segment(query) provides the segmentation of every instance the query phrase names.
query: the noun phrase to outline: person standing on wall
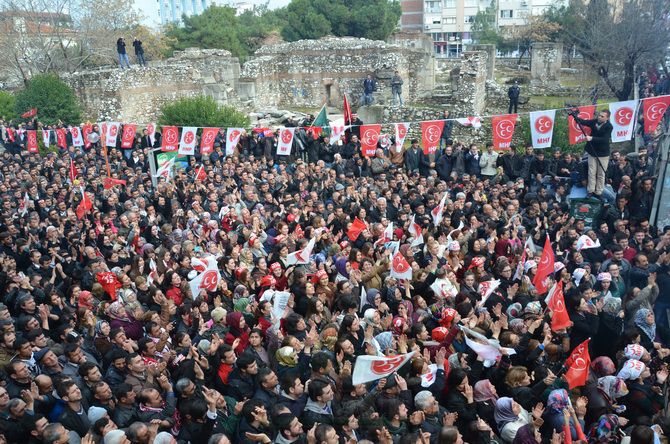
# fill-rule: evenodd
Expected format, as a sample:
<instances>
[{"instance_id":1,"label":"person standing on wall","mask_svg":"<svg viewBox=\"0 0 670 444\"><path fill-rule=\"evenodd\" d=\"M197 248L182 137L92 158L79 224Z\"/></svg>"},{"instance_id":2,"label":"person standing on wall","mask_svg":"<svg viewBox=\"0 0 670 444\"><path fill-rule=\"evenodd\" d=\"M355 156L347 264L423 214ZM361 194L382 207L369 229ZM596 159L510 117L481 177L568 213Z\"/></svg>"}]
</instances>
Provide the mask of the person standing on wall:
<instances>
[{"instance_id":1,"label":"person standing on wall","mask_svg":"<svg viewBox=\"0 0 670 444\"><path fill-rule=\"evenodd\" d=\"M609 164L610 150L610 138L613 127L609 120L610 116L610 110L601 110L596 119L585 120L578 117L578 112L573 111L572 115L576 122L591 129L591 135L586 136L587 144L586 142L585 150L588 156L588 174L587 197L594 197L601 199L604 188L607 169Z\"/></svg>"},{"instance_id":2,"label":"person standing on wall","mask_svg":"<svg viewBox=\"0 0 670 444\"><path fill-rule=\"evenodd\" d=\"M399 105L401 107L403 106L402 91L402 86L404 82L400 76L398 71L396 70L391 80L391 87L393 99L393 106Z\"/></svg>"},{"instance_id":3,"label":"person standing on wall","mask_svg":"<svg viewBox=\"0 0 670 444\"><path fill-rule=\"evenodd\" d=\"M363 83L363 96L361 101L363 106L367 106L372 104L374 100L373 98L373 94L376 89L376 82L373 78L371 74L368 74L366 78Z\"/></svg>"},{"instance_id":4,"label":"person standing on wall","mask_svg":"<svg viewBox=\"0 0 670 444\"><path fill-rule=\"evenodd\" d=\"M520 88L516 80L513 85L509 88L508 92L509 104L508 113L511 114L512 112L517 113L518 103L519 105Z\"/></svg>"},{"instance_id":5,"label":"person standing on wall","mask_svg":"<svg viewBox=\"0 0 670 444\"><path fill-rule=\"evenodd\" d=\"M126 67L130 69L130 65L128 56L126 50L126 44L124 38L120 37L117 41L117 51L119 58L120 65L121 69L124 69L124 61Z\"/></svg>"},{"instance_id":6,"label":"person standing on wall","mask_svg":"<svg viewBox=\"0 0 670 444\"><path fill-rule=\"evenodd\" d=\"M146 67L148 65L147 64L144 57L144 50L142 45L142 41L141 41L136 37L134 37L133 44L134 49L137 60L139 65L142 66Z\"/></svg>"}]
</instances>

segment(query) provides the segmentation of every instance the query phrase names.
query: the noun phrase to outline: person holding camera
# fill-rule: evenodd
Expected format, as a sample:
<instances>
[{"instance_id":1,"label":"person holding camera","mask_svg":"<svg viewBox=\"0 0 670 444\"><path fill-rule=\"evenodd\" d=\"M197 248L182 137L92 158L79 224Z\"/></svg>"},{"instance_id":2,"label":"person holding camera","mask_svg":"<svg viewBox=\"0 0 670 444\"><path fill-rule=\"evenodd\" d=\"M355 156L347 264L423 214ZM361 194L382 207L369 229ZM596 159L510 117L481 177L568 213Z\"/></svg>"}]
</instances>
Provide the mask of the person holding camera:
<instances>
[{"instance_id":1,"label":"person holding camera","mask_svg":"<svg viewBox=\"0 0 670 444\"><path fill-rule=\"evenodd\" d=\"M610 138L613 127L609 120L610 116L610 110L601 110L598 114L596 119L585 120L578 117L578 110L572 109L571 114L576 122L580 125L591 129L591 134L586 136L587 144L586 142L585 150L588 156L588 174L587 197L596 197L600 200L604 189L606 174L609 162L610 150Z\"/></svg>"}]
</instances>

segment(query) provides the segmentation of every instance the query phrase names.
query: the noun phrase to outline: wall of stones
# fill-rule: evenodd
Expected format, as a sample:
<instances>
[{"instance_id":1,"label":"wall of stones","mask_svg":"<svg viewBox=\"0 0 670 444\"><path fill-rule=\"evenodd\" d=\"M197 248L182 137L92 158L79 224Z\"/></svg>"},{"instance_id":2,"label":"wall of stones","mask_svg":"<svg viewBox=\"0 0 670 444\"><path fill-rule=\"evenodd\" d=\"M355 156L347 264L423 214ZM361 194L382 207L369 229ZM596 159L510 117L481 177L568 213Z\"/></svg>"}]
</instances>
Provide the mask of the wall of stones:
<instances>
[{"instance_id":1,"label":"wall of stones","mask_svg":"<svg viewBox=\"0 0 670 444\"><path fill-rule=\"evenodd\" d=\"M240 68L239 61L226 50L191 49L175 52L173 57L164 61L153 63L147 69L134 66L131 70L109 69L95 70L62 75L63 80L74 89L81 101L88 119L144 123L156 120L161 105L179 98L204 94L209 95L222 104L237 104L239 100L237 93Z\"/></svg>"}]
</instances>

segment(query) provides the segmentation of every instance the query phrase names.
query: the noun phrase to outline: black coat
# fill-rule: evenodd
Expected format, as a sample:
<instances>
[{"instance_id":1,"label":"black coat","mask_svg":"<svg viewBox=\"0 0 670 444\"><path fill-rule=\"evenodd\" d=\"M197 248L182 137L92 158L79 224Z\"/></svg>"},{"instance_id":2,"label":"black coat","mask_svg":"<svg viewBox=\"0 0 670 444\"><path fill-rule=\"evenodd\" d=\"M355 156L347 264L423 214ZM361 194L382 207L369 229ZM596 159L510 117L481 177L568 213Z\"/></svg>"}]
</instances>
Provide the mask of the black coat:
<instances>
[{"instance_id":1,"label":"black coat","mask_svg":"<svg viewBox=\"0 0 670 444\"><path fill-rule=\"evenodd\" d=\"M585 119L576 118L575 120L582 125L590 128L592 140L586 143L585 150L588 154L598 157L605 157L610 155L610 140L613 127L609 120L602 125L598 125L597 119L583 120Z\"/></svg>"}]
</instances>

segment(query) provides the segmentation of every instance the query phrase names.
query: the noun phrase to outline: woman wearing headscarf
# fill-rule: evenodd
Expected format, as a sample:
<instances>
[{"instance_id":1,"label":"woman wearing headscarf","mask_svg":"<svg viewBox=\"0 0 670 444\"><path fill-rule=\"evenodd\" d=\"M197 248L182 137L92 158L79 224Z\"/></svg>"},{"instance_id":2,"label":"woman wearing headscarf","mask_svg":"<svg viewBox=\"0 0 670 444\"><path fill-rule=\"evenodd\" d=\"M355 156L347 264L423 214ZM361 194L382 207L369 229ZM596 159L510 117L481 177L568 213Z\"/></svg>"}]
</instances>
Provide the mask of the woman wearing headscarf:
<instances>
[{"instance_id":1,"label":"woman wearing headscarf","mask_svg":"<svg viewBox=\"0 0 670 444\"><path fill-rule=\"evenodd\" d=\"M600 417L597 423L594 424L590 430L588 435L589 443L595 444L612 443L617 443L621 441L622 435L620 428L626 425L628 421L624 418L621 418L613 414L607 414Z\"/></svg>"},{"instance_id":2,"label":"woman wearing headscarf","mask_svg":"<svg viewBox=\"0 0 670 444\"><path fill-rule=\"evenodd\" d=\"M95 325L94 330L95 335L93 340L95 347L99 352L101 356L105 356L109 350L111 350L113 345L109 337L111 329L109 322L102 320L98 320Z\"/></svg>"},{"instance_id":3,"label":"woman wearing headscarf","mask_svg":"<svg viewBox=\"0 0 670 444\"><path fill-rule=\"evenodd\" d=\"M535 409L532 415L519 404L515 402L512 398L506 397L497 399L494 414L494 420L499 431L499 435L505 443L513 443L517 433L523 426L533 424L534 419L536 420L540 419L542 415L542 411L541 407Z\"/></svg>"},{"instance_id":4,"label":"woman wearing headscarf","mask_svg":"<svg viewBox=\"0 0 670 444\"><path fill-rule=\"evenodd\" d=\"M304 379L309 379L310 368L309 367L310 356L301 351L299 352L289 345L280 348L276 351L275 356L277 367L276 371L279 379L288 373L292 372Z\"/></svg>"},{"instance_id":5,"label":"woman wearing headscarf","mask_svg":"<svg viewBox=\"0 0 670 444\"><path fill-rule=\"evenodd\" d=\"M653 311L647 308L640 308L635 314L634 319L634 323L640 334L640 343L646 350L653 350L661 348L660 340L656 325Z\"/></svg>"},{"instance_id":6,"label":"woman wearing headscarf","mask_svg":"<svg viewBox=\"0 0 670 444\"><path fill-rule=\"evenodd\" d=\"M628 394L628 389L624 380L618 377L610 375L599 378L596 385L591 387L586 387L585 395L588 399L587 410L585 420L586 424L592 424L599 419L602 415L610 413L622 413L625 409L616 404L616 400L625 396Z\"/></svg>"},{"instance_id":7,"label":"woman wearing headscarf","mask_svg":"<svg viewBox=\"0 0 670 444\"><path fill-rule=\"evenodd\" d=\"M619 340L624 330L624 313L621 307L621 300L611 296L607 296L602 299L603 303L602 311L600 314L600 322L598 330L591 343L591 350L593 355L598 356L606 356L616 360L617 347Z\"/></svg>"},{"instance_id":8,"label":"woman wearing headscarf","mask_svg":"<svg viewBox=\"0 0 670 444\"><path fill-rule=\"evenodd\" d=\"M498 399L496 388L488 379L477 381L477 382L474 386L474 400L476 404L476 409L477 415L489 424L493 426L494 431L498 432L494 418L495 404Z\"/></svg>"},{"instance_id":9,"label":"woman wearing headscarf","mask_svg":"<svg viewBox=\"0 0 670 444\"><path fill-rule=\"evenodd\" d=\"M106 313L110 320L110 326L112 329L122 327L127 337L136 341L140 339L144 334L142 322L136 319L129 314L123 304L119 301L115 301L107 308Z\"/></svg>"},{"instance_id":10,"label":"woman wearing headscarf","mask_svg":"<svg viewBox=\"0 0 670 444\"><path fill-rule=\"evenodd\" d=\"M568 393L565 389L557 389L550 392L548 398L544 418L543 430L548 435L554 431L558 433L562 432L566 423L564 415L564 410L568 409L572 414L575 410L568 408L571 406ZM571 438L576 440L579 437L578 430L584 430L584 423L583 419L576 421L577 415L576 414L568 418L567 424L569 427Z\"/></svg>"},{"instance_id":11,"label":"woman wearing headscarf","mask_svg":"<svg viewBox=\"0 0 670 444\"><path fill-rule=\"evenodd\" d=\"M249 329L241 312L236 311L227 314L226 318L226 322L229 328L229 332L225 335L225 344L233 345L236 339L240 339L237 346L234 350L237 355L241 354L247 347L249 340Z\"/></svg>"},{"instance_id":12,"label":"woman wearing headscarf","mask_svg":"<svg viewBox=\"0 0 670 444\"><path fill-rule=\"evenodd\" d=\"M634 419L645 416L651 418L663 408L664 398L662 393L662 387L668 375L667 370L658 371L654 382L652 379L650 370L643 362L633 359L629 359L624 364L617 376L625 381L628 388L629 392L622 400L622 404L626 405L626 409L625 416L630 419Z\"/></svg>"}]
</instances>

